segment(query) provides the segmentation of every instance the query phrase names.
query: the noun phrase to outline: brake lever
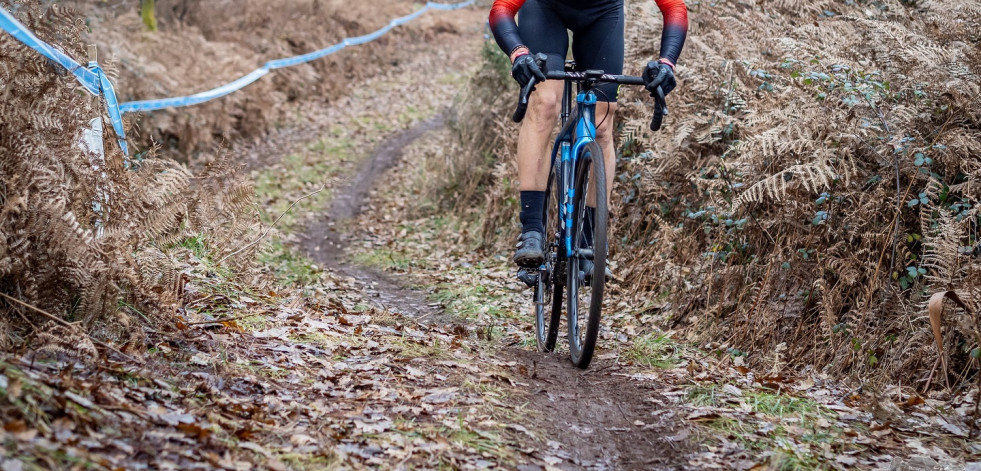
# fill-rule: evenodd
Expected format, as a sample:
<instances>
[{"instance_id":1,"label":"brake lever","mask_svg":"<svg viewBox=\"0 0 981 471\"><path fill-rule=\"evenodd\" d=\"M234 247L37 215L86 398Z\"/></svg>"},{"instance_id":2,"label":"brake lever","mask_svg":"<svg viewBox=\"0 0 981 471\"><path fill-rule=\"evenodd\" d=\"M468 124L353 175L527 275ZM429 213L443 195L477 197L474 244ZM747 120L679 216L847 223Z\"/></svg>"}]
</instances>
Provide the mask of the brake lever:
<instances>
[{"instance_id":1,"label":"brake lever","mask_svg":"<svg viewBox=\"0 0 981 471\"><path fill-rule=\"evenodd\" d=\"M523 119L526 113L531 92L533 91L536 84L536 80L533 76L530 81L522 88L519 98L519 101L516 109L511 119L516 123L520 123Z\"/></svg>"},{"instance_id":2,"label":"brake lever","mask_svg":"<svg viewBox=\"0 0 981 471\"><path fill-rule=\"evenodd\" d=\"M650 129L653 131L658 131L662 126L664 116L668 116L668 109L666 105L665 95L661 87L659 85L653 95L655 100L655 106L650 125Z\"/></svg>"}]
</instances>

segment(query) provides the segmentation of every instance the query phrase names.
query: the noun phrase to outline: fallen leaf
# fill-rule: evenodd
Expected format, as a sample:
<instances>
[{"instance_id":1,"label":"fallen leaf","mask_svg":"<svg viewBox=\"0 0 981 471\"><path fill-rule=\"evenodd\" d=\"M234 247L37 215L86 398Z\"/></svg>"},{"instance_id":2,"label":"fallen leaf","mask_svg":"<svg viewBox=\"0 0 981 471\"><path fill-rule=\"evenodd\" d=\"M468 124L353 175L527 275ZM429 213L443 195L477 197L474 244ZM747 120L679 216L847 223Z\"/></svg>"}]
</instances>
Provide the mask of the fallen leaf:
<instances>
[{"instance_id":1,"label":"fallen leaf","mask_svg":"<svg viewBox=\"0 0 981 471\"><path fill-rule=\"evenodd\" d=\"M741 397L742 397L743 394L741 390L736 386L731 384L727 384L723 386L723 390L728 393L734 396Z\"/></svg>"},{"instance_id":2,"label":"fallen leaf","mask_svg":"<svg viewBox=\"0 0 981 471\"><path fill-rule=\"evenodd\" d=\"M239 442L237 445L238 447L252 451L261 455L270 460L272 456L271 453L261 446L252 442L245 441L247 442Z\"/></svg>"},{"instance_id":3,"label":"fallen leaf","mask_svg":"<svg viewBox=\"0 0 981 471\"><path fill-rule=\"evenodd\" d=\"M94 403L87 399L77 394L67 390L64 394L66 398L67 398L81 406L88 409L93 409L96 407Z\"/></svg>"},{"instance_id":4,"label":"fallen leaf","mask_svg":"<svg viewBox=\"0 0 981 471\"><path fill-rule=\"evenodd\" d=\"M541 458L546 462L546 463L553 466L558 464L564 461L560 458L550 455L546 455Z\"/></svg>"},{"instance_id":5,"label":"fallen leaf","mask_svg":"<svg viewBox=\"0 0 981 471\"><path fill-rule=\"evenodd\" d=\"M181 423L177 425L178 429L187 434L195 437L199 439L204 439L211 435L212 431L193 423Z\"/></svg>"},{"instance_id":6,"label":"fallen leaf","mask_svg":"<svg viewBox=\"0 0 981 471\"><path fill-rule=\"evenodd\" d=\"M19 459L14 458L3 460L0 464L0 471L23 471L23 464Z\"/></svg>"},{"instance_id":7,"label":"fallen leaf","mask_svg":"<svg viewBox=\"0 0 981 471\"><path fill-rule=\"evenodd\" d=\"M430 404L442 404L451 401L456 395L456 390L459 388L448 388L434 391L422 398L422 402Z\"/></svg>"},{"instance_id":8,"label":"fallen leaf","mask_svg":"<svg viewBox=\"0 0 981 471\"><path fill-rule=\"evenodd\" d=\"M699 409L692 412L687 415L686 419L691 421L708 420L718 418L720 417L718 413L708 410Z\"/></svg>"},{"instance_id":9,"label":"fallen leaf","mask_svg":"<svg viewBox=\"0 0 981 471\"><path fill-rule=\"evenodd\" d=\"M922 404L925 402L923 398L917 395L911 395L903 405L904 408L907 408Z\"/></svg>"},{"instance_id":10,"label":"fallen leaf","mask_svg":"<svg viewBox=\"0 0 981 471\"><path fill-rule=\"evenodd\" d=\"M15 378L10 380L6 388L6 396L12 399L16 399L20 397L22 392L22 382L19 378Z\"/></svg>"},{"instance_id":11,"label":"fallen leaf","mask_svg":"<svg viewBox=\"0 0 981 471\"><path fill-rule=\"evenodd\" d=\"M316 443L316 439L305 434L295 434L290 437L290 441L293 445L298 446L302 446L313 443Z\"/></svg>"},{"instance_id":12,"label":"fallen leaf","mask_svg":"<svg viewBox=\"0 0 981 471\"><path fill-rule=\"evenodd\" d=\"M954 424L948 423L944 423L941 427L947 432L957 436L963 437L967 437L968 433L961 427Z\"/></svg>"}]
</instances>

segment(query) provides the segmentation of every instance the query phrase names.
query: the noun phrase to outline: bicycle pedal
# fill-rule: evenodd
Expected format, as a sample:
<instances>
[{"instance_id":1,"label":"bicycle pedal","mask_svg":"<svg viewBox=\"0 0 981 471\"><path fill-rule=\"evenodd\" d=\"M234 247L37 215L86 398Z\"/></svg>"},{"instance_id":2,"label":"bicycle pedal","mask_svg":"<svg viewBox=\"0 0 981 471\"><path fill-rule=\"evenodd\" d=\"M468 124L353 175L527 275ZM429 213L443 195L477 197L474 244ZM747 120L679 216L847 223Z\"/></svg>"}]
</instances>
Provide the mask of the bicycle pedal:
<instances>
[{"instance_id":1,"label":"bicycle pedal","mask_svg":"<svg viewBox=\"0 0 981 471\"><path fill-rule=\"evenodd\" d=\"M517 273L517 278L529 287L533 287L537 284L538 280L538 271L525 268L520 268Z\"/></svg>"}]
</instances>

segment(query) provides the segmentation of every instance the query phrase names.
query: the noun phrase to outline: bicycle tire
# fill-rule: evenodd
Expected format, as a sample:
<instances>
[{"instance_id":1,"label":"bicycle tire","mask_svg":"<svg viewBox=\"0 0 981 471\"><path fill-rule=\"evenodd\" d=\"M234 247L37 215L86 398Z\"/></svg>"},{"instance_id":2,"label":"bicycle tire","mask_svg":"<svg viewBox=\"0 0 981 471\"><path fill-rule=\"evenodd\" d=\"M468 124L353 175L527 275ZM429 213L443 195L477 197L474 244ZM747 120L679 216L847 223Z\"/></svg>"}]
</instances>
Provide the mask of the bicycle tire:
<instances>
[{"instance_id":1,"label":"bicycle tire","mask_svg":"<svg viewBox=\"0 0 981 471\"><path fill-rule=\"evenodd\" d=\"M538 280L534 293L536 328L536 343L540 352L552 352L556 346L563 302L563 281L558 274L559 255L560 217L557 211L558 205L562 203L560 197L561 186L558 180L559 169L554 164L547 183L543 208L543 222L545 226L545 261L539 271Z\"/></svg>"},{"instance_id":2,"label":"bicycle tire","mask_svg":"<svg viewBox=\"0 0 981 471\"><path fill-rule=\"evenodd\" d=\"M596 196L595 219L593 225L593 239L591 283L587 286L583 275L580 270L582 258L575 256L567 259L567 308L568 338L572 363L583 370L588 367L592 359L599 330L605 284L605 276L607 257L607 232L608 220L605 163L600 145L594 141L586 144L580 151L576 164L573 204L572 236L571 241L574 247L578 247L582 236L586 199L592 184ZM588 307L579 305L588 303ZM583 313L581 307L587 307Z\"/></svg>"}]
</instances>

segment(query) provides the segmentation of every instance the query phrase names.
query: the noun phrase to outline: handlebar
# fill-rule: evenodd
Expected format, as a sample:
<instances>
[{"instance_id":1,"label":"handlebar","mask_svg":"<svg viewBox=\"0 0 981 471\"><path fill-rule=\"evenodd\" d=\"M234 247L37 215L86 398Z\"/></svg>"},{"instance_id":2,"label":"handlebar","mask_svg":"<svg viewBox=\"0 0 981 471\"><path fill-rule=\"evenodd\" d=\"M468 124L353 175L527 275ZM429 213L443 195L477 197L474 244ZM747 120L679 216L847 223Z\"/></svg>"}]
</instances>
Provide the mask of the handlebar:
<instances>
[{"instance_id":1,"label":"handlebar","mask_svg":"<svg viewBox=\"0 0 981 471\"><path fill-rule=\"evenodd\" d=\"M643 78L636 76L608 74L597 71L548 71L545 75L547 80L559 80L582 81L590 80L596 83L615 83L623 85L645 85ZM652 132L660 129L664 117L668 112L663 91L659 86L652 96L655 100L655 108L650 125ZM537 79L534 77L522 88L517 106L512 118L514 122L521 122L526 114L530 93L534 91ZM544 66L544 60L540 65Z\"/></svg>"}]
</instances>

